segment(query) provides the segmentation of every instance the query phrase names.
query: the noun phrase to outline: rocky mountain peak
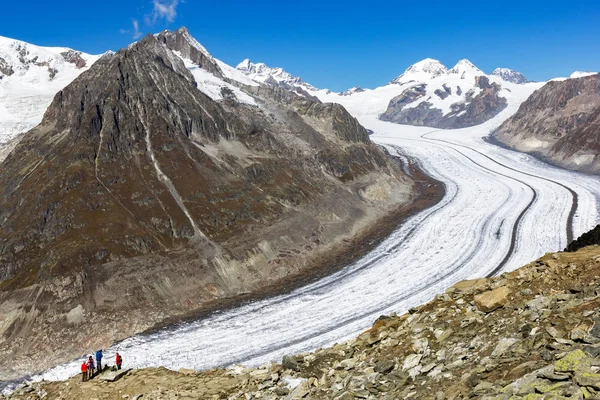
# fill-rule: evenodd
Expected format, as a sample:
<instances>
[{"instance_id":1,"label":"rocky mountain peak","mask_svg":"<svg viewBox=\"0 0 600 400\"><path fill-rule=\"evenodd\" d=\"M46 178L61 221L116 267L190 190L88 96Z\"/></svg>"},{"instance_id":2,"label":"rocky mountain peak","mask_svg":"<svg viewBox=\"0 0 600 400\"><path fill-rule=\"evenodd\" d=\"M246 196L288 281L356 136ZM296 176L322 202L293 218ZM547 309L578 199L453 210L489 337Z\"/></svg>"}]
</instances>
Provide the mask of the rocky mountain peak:
<instances>
[{"instance_id":1,"label":"rocky mountain peak","mask_svg":"<svg viewBox=\"0 0 600 400\"><path fill-rule=\"evenodd\" d=\"M252 63L249 59L245 59L235 68L257 82L266 84L269 86L280 87L288 89L296 87L300 87L304 90L314 91L318 89L305 82L300 78L289 73L282 68L278 67L272 68L263 63Z\"/></svg>"},{"instance_id":2,"label":"rocky mountain peak","mask_svg":"<svg viewBox=\"0 0 600 400\"><path fill-rule=\"evenodd\" d=\"M201 68L211 73L219 78L223 78L223 73L212 55L193 37L185 27L183 27L175 31L170 31L166 30L156 35L149 35L154 37L159 41L167 45L168 48L176 52L183 58L188 59Z\"/></svg>"},{"instance_id":3,"label":"rocky mountain peak","mask_svg":"<svg viewBox=\"0 0 600 400\"><path fill-rule=\"evenodd\" d=\"M520 84L528 83L529 81L524 75L516 71L506 68L496 68L491 75L496 76L504 80L504 81L513 83Z\"/></svg>"},{"instance_id":4,"label":"rocky mountain peak","mask_svg":"<svg viewBox=\"0 0 600 400\"><path fill-rule=\"evenodd\" d=\"M420 81L433 78L444 74L448 72L448 69L439 61L431 58L427 58L408 67L403 74L391 81L391 83L401 84L413 81Z\"/></svg>"},{"instance_id":5,"label":"rocky mountain peak","mask_svg":"<svg viewBox=\"0 0 600 400\"><path fill-rule=\"evenodd\" d=\"M467 59L460 59L457 63L453 68L449 70L449 74L456 74L462 76L460 77L464 77L467 75L484 75L484 72L482 71Z\"/></svg>"}]
</instances>

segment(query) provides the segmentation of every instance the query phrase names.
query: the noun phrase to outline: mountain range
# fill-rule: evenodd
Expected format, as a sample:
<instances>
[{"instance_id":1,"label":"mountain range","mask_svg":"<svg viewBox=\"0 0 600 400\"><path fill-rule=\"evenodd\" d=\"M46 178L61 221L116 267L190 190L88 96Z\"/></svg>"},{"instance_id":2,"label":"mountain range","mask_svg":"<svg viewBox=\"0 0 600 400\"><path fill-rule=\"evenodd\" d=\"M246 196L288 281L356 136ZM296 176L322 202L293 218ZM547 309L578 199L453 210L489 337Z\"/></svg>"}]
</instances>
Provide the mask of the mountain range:
<instances>
[{"instance_id":1,"label":"mountain range","mask_svg":"<svg viewBox=\"0 0 600 400\"><path fill-rule=\"evenodd\" d=\"M544 156L569 168L597 172L598 74L550 82L530 82L518 72L498 68L489 76L465 59L449 69L433 58L418 62L383 87L372 89L355 87L339 94L316 88L283 70L245 60L234 68L213 57L185 28L150 35L122 50L94 56L66 48L43 48L4 37L0 42L0 212L0 380L17 377L80 354L90 347L103 347L141 331L246 299L280 291L337 269L350 254L356 256L385 237L407 214L430 206L441 198L442 185L423 175L411 160L393 159L370 140L369 133L344 106L376 112L383 121L445 130L481 125L529 97L495 134L495 138L516 149L538 152L540 148L551 148ZM577 162L561 161L573 156Z\"/></svg>"}]
</instances>

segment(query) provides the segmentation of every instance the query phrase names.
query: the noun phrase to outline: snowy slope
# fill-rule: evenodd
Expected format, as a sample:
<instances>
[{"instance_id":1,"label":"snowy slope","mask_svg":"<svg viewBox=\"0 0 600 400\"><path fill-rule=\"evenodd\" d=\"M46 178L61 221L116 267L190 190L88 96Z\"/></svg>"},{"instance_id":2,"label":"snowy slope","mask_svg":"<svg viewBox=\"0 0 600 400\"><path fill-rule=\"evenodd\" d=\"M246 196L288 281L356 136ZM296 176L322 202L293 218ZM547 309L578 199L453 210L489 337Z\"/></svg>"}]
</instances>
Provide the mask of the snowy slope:
<instances>
[{"instance_id":1,"label":"snowy slope","mask_svg":"<svg viewBox=\"0 0 600 400\"><path fill-rule=\"evenodd\" d=\"M390 82L390 83L401 84L413 82L422 82L427 81L439 76L447 73L448 69L438 60L428 58L414 64L407 68L405 72Z\"/></svg>"},{"instance_id":2,"label":"snowy slope","mask_svg":"<svg viewBox=\"0 0 600 400\"><path fill-rule=\"evenodd\" d=\"M20 133L24 132L32 128L40 122L46 109L56 93L66 86L84 71L88 69L100 56L87 54L61 47L40 47L22 41L0 37L0 147Z\"/></svg>"},{"instance_id":3,"label":"snowy slope","mask_svg":"<svg viewBox=\"0 0 600 400\"><path fill-rule=\"evenodd\" d=\"M227 98L228 90L235 95L235 99L242 103L250 105L258 105L253 98L235 86L217 77L211 73L201 68L190 60L183 57L177 52L174 53L181 57L186 67L190 70L196 81L198 89L215 101L221 101ZM219 65L225 76L232 71L227 69L227 65L223 63ZM236 80L232 73L231 75L232 79Z\"/></svg>"},{"instance_id":4,"label":"snowy slope","mask_svg":"<svg viewBox=\"0 0 600 400\"><path fill-rule=\"evenodd\" d=\"M505 68L496 68L491 75L497 76L504 80L508 82L520 84L528 82L527 78L522 74L518 72L511 69Z\"/></svg>"},{"instance_id":5,"label":"snowy slope","mask_svg":"<svg viewBox=\"0 0 600 400\"><path fill-rule=\"evenodd\" d=\"M568 77L571 78L579 78L594 75L598 73L596 72L589 72L579 71L575 71Z\"/></svg>"}]
</instances>

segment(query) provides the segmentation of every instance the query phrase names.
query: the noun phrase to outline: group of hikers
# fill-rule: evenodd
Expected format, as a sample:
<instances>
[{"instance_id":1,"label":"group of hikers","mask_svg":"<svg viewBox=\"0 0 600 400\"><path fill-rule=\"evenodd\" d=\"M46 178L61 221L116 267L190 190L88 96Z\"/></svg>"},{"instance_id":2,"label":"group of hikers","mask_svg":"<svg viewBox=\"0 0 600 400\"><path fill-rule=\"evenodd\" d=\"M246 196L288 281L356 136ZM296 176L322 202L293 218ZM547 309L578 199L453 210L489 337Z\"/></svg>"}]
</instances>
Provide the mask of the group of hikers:
<instances>
[{"instance_id":1,"label":"group of hikers","mask_svg":"<svg viewBox=\"0 0 600 400\"><path fill-rule=\"evenodd\" d=\"M82 382L85 382L94 377L95 373L98 374L102 372L106 367L106 364L103 369L102 363L103 353L102 348L96 352L96 359L95 363L92 354L86 359L83 362L81 366ZM120 370L122 366L122 359L121 355L117 351L115 359L115 366L113 366L113 370Z\"/></svg>"}]
</instances>

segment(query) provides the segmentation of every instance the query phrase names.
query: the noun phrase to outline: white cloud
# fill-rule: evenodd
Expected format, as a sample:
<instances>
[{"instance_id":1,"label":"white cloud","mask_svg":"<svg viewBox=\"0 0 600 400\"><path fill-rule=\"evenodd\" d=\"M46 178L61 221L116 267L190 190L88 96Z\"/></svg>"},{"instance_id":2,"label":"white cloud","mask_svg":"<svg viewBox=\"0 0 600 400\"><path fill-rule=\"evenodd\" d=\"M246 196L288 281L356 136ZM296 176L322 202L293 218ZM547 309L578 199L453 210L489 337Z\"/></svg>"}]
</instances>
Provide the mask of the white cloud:
<instances>
[{"instance_id":1,"label":"white cloud","mask_svg":"<svg viewBox=\"0 0 600 400\"><path fill-rule=\"evenodd\" d=\"M133 22L133 26L134 30L133 33L133 37L134 39L138 39L143 35L139 30L139 24L138 20L134 19Z\"/></svg>"},{"instance_id":2,"label":"white cloud","mask_svg":"<svg viewBox=\"0 0 600 400\"><path fill-rule=\"evenodd\" d=\"M134 40L136 40L143 36L143 34L139 29L139 22L136 18L132 20L133 29L131 30L120 29L120 33L123 34L131 34Z\"/></svg>"},{"instance_id":3,"label":"white cloud","mask_svg":"<svg viewBox=\"0 0 600 400\"><path fill-rule=\"evenodd\" d=\"M153 10L151 15L151 19L152 23L156 23L160 19L164 19L169 22L174 22L177 15L177 7L181 0L153 0Z\"/></svg>"},{"instance_id":4,"label":"white cloud","mask_svg":"<svg viewBox=\"0 0 600 400\"><path fill-rule=\"evenodd\" d=\"M179 4L184 2L184 0L152 0L153 10L144 16L144 23L146 27L151 27L156 24L160 20L164 20L172 24L177 16L177 7ZM133 30L128 30L122 29L119 31L123 34L131 34L135 41L144 35L140 30L140 24L137 18L132 20Z\"/></svg>"}]
</instances>

